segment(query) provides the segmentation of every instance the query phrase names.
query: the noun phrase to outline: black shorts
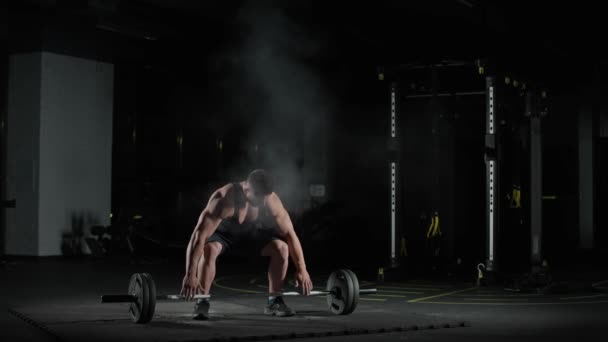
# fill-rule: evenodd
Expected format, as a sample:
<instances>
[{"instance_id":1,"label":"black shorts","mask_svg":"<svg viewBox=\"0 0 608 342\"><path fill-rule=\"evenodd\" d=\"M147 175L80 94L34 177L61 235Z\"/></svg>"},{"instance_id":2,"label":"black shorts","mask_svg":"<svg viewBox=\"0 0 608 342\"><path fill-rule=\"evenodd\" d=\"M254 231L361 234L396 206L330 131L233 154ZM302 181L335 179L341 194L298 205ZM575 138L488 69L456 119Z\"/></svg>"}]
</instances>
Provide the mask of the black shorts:
<instances>
[{"instance_id":1,"label":"black shorts","mask_svg":"<svg viewBox=\"0 0 608 342\"><path fill-rule=\"evenodd\" d=\"M265 246L270 242L274 240L283 240L277 232L276 227L266 226L258 221L250 223L239 224L230 220L222 220L215 232L207 239L206 243L219 242L222 246L221 256L229 250L239 251L239 254L254 255L258 255Z\"/></svg>"}]
</instances>

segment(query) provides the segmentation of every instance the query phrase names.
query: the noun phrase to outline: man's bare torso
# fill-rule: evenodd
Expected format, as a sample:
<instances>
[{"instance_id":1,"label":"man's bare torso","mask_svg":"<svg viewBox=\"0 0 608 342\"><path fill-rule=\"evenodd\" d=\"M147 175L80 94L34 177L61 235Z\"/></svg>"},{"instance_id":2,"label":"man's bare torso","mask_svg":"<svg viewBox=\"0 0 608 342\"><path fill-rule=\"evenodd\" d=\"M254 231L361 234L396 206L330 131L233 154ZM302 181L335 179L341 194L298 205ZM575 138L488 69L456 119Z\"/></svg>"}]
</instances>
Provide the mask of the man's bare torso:
<instances>
[{"instance_id":1,"label":"man's bare torso","mask_svg":"<svg viewBox=\"0 0 608 342\"><path fill-rule=\"evenodd\" d=\"M252 223L260 219L260 211L265 207L255 207L248 202L242 189L243 185L241 181L240 187L236 187L233 183L228 184L217 190L217 191L225 195L224 210L226 210L225 214L236 223L237 219L237 215L234 214L235 207L238 207L238 224Z\"/></svg>"}]
</instances>

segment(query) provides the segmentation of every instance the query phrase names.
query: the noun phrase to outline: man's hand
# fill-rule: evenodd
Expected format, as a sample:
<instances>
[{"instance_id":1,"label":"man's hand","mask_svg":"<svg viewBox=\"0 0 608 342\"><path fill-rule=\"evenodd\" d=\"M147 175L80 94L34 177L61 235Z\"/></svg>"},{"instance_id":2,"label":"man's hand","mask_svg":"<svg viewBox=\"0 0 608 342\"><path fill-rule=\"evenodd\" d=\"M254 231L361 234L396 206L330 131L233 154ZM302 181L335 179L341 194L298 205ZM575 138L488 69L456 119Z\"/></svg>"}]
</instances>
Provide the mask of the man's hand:
<instances>
[{"instance_id":1,"label":"man's hand","mask_svg":"<svg viewBox=\"0 0 608 342\"><path fill-rule=\"evenodd\" d=\"M305 270L300 270L296 272L295 277L295 287L297 287L301 286L302 288L302 294L306 295L306 296L310 295L311 289L312 291L313 285L311 279L307 271Z\"/></svg>"},{"instance_id":2,"label":"man's hand","mask_svg":"<svg viewBox=\"0 0 608 342\"><path fill-rule=\"evenodd\" d=\"M203 292L203 290L199 280L195 275L192 276L186 275L183 280L181 292L180 294L188 299L192 299L194 295L198 294Z\"/></svg>"}]
</instances>

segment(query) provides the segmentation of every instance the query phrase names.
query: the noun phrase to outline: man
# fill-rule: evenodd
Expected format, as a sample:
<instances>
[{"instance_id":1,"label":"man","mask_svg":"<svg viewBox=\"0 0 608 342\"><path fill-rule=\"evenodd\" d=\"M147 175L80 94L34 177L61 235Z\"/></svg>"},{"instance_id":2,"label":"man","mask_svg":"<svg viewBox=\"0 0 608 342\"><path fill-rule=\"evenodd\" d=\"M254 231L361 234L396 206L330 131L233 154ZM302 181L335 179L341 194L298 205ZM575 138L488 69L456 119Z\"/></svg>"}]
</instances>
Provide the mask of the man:
<instances>
[{"instance_id":1,"label":"man","mask_svg":"<svg viewBox=\"0 0 608 342\"><path fill-rule=\"evenodd\" d=\"M199 218L188 245L186 255L186 274L183 279L182 294L189 298L198 293L208 294L216 272L216 258L231 248L252 247L263 256L270 257L268 270L269 290L268 302L264 310L265 315L292 316L296 312L285 304L280 294L284 286L290 255L296 268L295 287L301 286L303 295L309 295L313 285L307 270L301 245L289 216L277 194L273 192L273 186L270 176L266 171L257 169L251 172L245 181L228 184L214 191ZM208 319L209 300L200 298L195 305L194 318L201 320Z\"/></svg>"}]
</instances>

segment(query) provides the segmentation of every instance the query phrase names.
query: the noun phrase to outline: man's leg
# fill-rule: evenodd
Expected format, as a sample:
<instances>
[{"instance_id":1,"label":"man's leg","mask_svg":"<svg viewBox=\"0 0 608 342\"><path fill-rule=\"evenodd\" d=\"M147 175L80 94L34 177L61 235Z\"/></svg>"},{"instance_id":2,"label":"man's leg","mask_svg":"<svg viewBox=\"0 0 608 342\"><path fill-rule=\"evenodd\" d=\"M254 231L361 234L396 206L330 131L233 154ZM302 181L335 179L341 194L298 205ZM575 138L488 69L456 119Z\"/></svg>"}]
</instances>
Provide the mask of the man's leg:
<instances>
[{"instance_id":1,"label":"man's leg","mask_svg":"<svg viewBox=\"0 0 608 342\"><path fill-rule=\"evenodd\" d=\"M216 261L221 252L223 247L220 242L208 242L204 248L204 261L199 260L197 273L203 289L204 294L209 294L211 286L216 274ZM209 299L199 299L195 305L194 314L194 320L205 320L209 319Z\"/></svg>"},{"instance_id":2,"label":"man's leg","mask_svg":"<svg viewBox=\"0 0 608 342\"><path fill-rule=\"evenodd\" d=\"M282 240L275 239L268 243L261 251L261 255L270 257L270 261L268 271L269 289L269 293L273 293L282 292L284 283L286 276L288 267L289 253L288 245Z\"/></svg>"},{"instance_id":3,"label":"man's leg","mask_svg":"<svg viewBox=\"0 0 608 342\"><path fill-rule=\"evenodd\" d=\"M283 241L278 239L274 239L263 248L261 254L270 257L270 261L268 270L269 288L269 294L268 303L264 310L265 315L284 316L291 316L295 314L295 311L288 307L284 302L281 296L276 295L278 292L282 292L287 272L289 256L289 252L288 245Z\"/></svg>"},{"instance_id":4,"label":"man's leg","mask_svg":"<svg viewBox=\"0 0 608 342\"><path fill-rule=\"evenodd\" d=\"M205 245L204 250L204 262L199 260L198 269L198 273L201 284L205 294L209 294L210 289L216 273L216 261L221 252L223 247L220 242L210 242Z\"/></svg>"}]
</instances>

